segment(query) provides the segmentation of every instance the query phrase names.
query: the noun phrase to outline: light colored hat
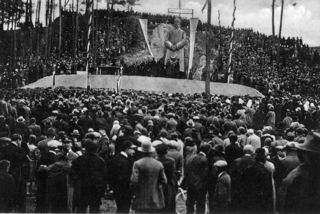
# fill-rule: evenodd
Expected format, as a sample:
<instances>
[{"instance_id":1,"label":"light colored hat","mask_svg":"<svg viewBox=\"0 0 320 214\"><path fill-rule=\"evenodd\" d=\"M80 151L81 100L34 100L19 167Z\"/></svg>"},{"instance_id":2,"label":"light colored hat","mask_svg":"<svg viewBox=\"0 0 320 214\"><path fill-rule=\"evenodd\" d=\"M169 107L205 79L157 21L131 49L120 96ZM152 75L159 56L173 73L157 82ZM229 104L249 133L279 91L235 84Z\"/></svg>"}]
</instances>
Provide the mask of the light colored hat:
<instances>
[{"instance_id":1,"label":"light colored hat","mask_svg":"<svg viewBox=\"0 0 320 214\"><path fill-rule=\"evenodd\" d=\"M320 153L320 133L318 132L309 132L307 136L302 144L296 143L295 142L295 147L298 149L306 151Z\"/></svg>"},{"instance_id":2,"label":"light colored hat","mask_svg":"<svg viewBox=\"0 0 320 214\"><path fill-rule=\"evenodd\" d=\"M58 146L62 146L62 143L56 140L52 140L50 141L49 141L47 145L49 146L47 147L53 148L57 148Z\"/></svg>"},{"instance_id":3,"label":"light colored hat","mask_svg":"<svg viewBox=\"0 0 320 214\"><path fill-rule=\"evenodd\" d=\"M186 125L189 127L194 127L195 124L194 123L192 119L191 119L187 121Z\"/></svg>"},{"instance_id":4,"label":"light colored hat","mask_svg":"<svg viewBox=\"0 0 320 214\"><path fill-rule=\"evenodd\" d=\"M253 129L248 129L247 132L247 134L254 134L254 133Z\"/></svg>"},{"instance_id":5,"label":"light colored hat","mask_svg":"<svg viewBox=\"0 0 320 214\"><path fill-rule=\"evenodd\" d=\"M152 153L156 150L155 149L152 145L150 139L150 138L144 136L140 136L138 139L138 141L142 142L141 143L141 147L138 148L138 151L145 153ZM141 138L143 139L140 139Z\"/></svg>"},{"instance_id":6,"label":"light colored hat","mask_svg":"<svg viewBox=\"0 0 320 214\"><path fill-rule=\"evenodd\" d=\"M215 165L213 166L218 167L227 167L227 162L223 160L219 160L213 164Z\"/></svg>"},{"instance_id":7,"label":"light colored hat","mask_svg":"<svg viewBox=\"0 0 320 214\"><path fill-rule=\"evenodd\" d=\"M25 119L21 116L17 118L16 122L21 123L25 122Z\"/></svg>"},{"instance_id":8,"label":"light colored hat","mask_svg":"<svg viewBox=\"0 0 320 214\"><path fill-rule=\"evenodd\" d=\"M171 147L173 147L177 149L178 149L179 145L177 141L173 140L170 140L167 145Z\"/></svg>"}]
</instances>

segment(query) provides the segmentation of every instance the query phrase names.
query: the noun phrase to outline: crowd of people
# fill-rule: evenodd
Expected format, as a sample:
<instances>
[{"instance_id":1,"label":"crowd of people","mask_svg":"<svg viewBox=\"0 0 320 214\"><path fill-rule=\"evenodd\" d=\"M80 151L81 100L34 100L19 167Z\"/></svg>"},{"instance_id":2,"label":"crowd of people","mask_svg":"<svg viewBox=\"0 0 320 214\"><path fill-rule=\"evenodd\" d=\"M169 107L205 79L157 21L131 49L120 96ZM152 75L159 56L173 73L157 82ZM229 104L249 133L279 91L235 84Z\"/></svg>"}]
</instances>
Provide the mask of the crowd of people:
<instances>
[{"instance_id":1,"label":"crowd of people","mask_svg":"<svg viewBox=\"0 0 320 214\"><path fill-rule=\"evenodd\" d=\"M318 131L320 119L320 104L317 99L297 96L279 97L224 96L220 95L165 93L123 90L119 95L112 90L67 88L45 89L32 89L2 90L0 94L0 212L20 212L61 213L72 212L85 213L88 207L90 212L99 212L103 196L114 195L118 213L127 213L131 210L144 213L176 213L176 195L178 188L187 190L186 213L203 213L207 210L211 213L272 213L279 212L314 213L319 212L320 187L318 183L320 176L319 170L320 136ZM31 195L36 197L33 211L26 207L26 198Z\"/></svg>"}]
</instances>

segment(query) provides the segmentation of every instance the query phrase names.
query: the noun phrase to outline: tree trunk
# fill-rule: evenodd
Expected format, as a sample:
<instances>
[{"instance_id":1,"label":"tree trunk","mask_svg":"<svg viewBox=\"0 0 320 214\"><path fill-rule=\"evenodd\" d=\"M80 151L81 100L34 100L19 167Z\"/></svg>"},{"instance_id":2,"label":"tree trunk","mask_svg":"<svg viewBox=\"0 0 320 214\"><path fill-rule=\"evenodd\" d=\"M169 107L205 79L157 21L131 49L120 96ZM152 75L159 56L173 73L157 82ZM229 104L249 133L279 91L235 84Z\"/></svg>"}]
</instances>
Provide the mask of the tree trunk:
<instances>
[{"instance_id":1,"label":"tree trunk","mask_svg":"<svg viewBox=\"0 0 320 214\"><path fill-rule=\"evenodd\" d=\"M272 0L272 33L273 47L275 44L275 25L274 20L275 22L274 18L275 13L274 15L275 12L275 1L277 0Z\"/></svg>"},{"instance_id":2,"label":"tree trunk","mask_svg":"<svg viewBox=\"0 0 320 214\"><path fill-rule=\"evenodd\" d=\"M205 93L208 95L210 95L210 70L211 52L210 42L211 22L211 13L212 5L211 0L208 0L208 5L207 3L208 11L207 17L208 19L206 33L206 76L205 89Z\"/></svg>"},{"instance_id":3,"label":"tree trunk","mask_svg":"<svg viewBox=\"0 0 320 214\"><path fill-rule=\"evenodd\" d=\"M79 0L76 0L77 4L76 8L76 12L75 25L76 25L75 28L75 55L77 55L78 45L78 27L79 21L78 21L79 5Z\"/></svg>"},{"instance_id":4,"label":"tree trunk","mask_svg":"<svg viewBox=\"0 0 320 214\"><path fill-rule=\"evenodd\" d=\"M277 67L279 68L280 63L280 59L281 43L281 36L282 30L283 16L284 4L284 0L282 0L281 11L280 23L279 32L278 44L277 53Z\"/></svg>"},{"instance_id":5,"label":"tree trunk","mask_svg":"<svg viewBox=\"0 0 320 214\"><path fill-rule=\"evenodd\" d=\"M60 61L61 51L61 41L62 37L61 39L62 33L62 13L61 4L61 0L59 0L59 37L58 52L58 58Z\"/></svg>"}]
</instances>

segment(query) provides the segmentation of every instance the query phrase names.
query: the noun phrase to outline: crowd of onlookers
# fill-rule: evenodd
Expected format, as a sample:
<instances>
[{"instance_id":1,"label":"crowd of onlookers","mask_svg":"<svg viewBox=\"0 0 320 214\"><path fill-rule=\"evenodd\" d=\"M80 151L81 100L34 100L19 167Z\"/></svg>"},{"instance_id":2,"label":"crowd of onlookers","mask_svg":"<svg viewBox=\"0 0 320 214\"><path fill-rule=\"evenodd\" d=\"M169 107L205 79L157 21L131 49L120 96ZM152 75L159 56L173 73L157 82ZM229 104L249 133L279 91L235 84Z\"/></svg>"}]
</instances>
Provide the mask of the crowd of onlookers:
<instances>
[{"instance_id":1,"label":"crowd of onlookers","mask_svg":"<svg viewBox=\"0 0 320 214\"><path fill-rule=\"evenodd\" d=\"M123 90L118 94L112 90L67 88L45 89L29 89L2 90L0 94L0 212L43 212L56 213L76 212L83 213L89 207L91 212L99 212L102 198L113 196L117 206L117 212L126 213L131 209L137 212L160 213L174 213L176 208L176 194L179 187L187 190L188 197L185 205L188 213L194 213L195 203L197 212L202 213L207 209L212 213L232 213L315 212L319 211L319 173L320 133L316 132L320 125L320 104L317 97L283 96L276 97L226 96L220 95L165 93ZM26 198L31 195L36 197L34 208L26 207Z\"/></svg>"}]
</instances>

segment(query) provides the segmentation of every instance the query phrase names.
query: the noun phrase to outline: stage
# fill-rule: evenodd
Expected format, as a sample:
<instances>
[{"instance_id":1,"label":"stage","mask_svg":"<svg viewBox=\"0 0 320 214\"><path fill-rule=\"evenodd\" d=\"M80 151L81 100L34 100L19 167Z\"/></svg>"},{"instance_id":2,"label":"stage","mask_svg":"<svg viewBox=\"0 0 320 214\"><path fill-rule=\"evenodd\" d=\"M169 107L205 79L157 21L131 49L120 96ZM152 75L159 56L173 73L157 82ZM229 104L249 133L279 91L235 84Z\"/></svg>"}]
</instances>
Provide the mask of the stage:
<instances>
[{"instance_id":1,"label":"stage","mask_svg":"<svg viewBox=\"0 0 320 214\"><path fill-rule=\"evenodd\" d=\"M177 79L153 77L135 76L122 76L121 85L121 89L128 89L150 91L159 92L191 94L205 92L205 81L191 80ZM210 86L211 95L212 94L231 96L243 96L248 95L252 96L265 97L260 92L255 89L246 86L235 84L215 83L211 81ZM78 75L58 75L55 79L55 87L75 87L86 88L86 72L78 72ZM89 80L91 88L107 88L114 89L116 88L118 76L116 75L90 75ZM47 76L29 85L23 87L23 88L52 87L53 80L53 76Z\"/></svg>"}]
</instances>

